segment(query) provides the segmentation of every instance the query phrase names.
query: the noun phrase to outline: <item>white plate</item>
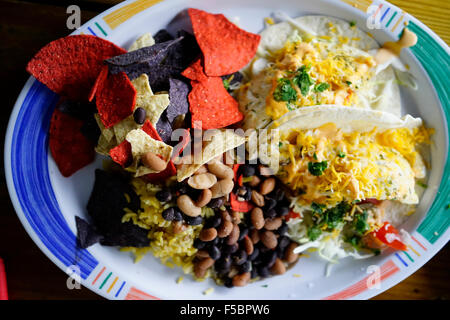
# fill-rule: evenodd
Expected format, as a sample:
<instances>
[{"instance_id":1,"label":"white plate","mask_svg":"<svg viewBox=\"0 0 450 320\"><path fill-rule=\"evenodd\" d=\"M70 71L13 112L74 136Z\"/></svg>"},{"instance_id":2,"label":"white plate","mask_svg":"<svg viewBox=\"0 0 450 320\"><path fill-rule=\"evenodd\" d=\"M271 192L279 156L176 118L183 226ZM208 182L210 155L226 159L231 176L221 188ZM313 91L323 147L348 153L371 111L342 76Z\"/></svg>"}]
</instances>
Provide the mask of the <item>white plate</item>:
<instances>
[{"instance_id":1,"label":"white plate","mask_svg":"<svg viewBox=\"0 0 450 320\"><path fill-rule=\"evenodd\" d=\"M330 276L325 278L326 263L314 256L300 259L296 266L283 275L254 283L242 288L229 289L216 286L212 280L197 283L188 276L178 285L175 280L181 275L180 269L168 269L150 255L135 265L131 255L112 248L95 245L87 250L76 249L75 215L86 216L85 207L93 184L94 169L100 166L101 159L68 178L62 177L48 151L48 130L50 117L57 97L33 78L29 79L18 98L10 119L5 144L5 168L8 186L12 201L20 219L33 240L52 261L69 275L79 270L82 284L108 299L339 299L366 299L382 292L409 276L431 258L449 239L450 210L448 204L450 164L448 158L448 120L450 116L450 90L446 82L450 62L448 46L424 25L406 13L383 1L357 0L332 1L328 0L304 1L296 0L236 0L220 1L196 0L192 1L176 0L138 0L121 3L88 22L74 33L94 34L127 48L136 37L147 31L154 33L165 26L182 9L193 7L224 14L231 19L238 17L242 28L257 33L263 28L263 19L280 8L294 17L306 14L323 14L357 22L358 27L370 32L379 43L397 39L405 24L419 36L418 44L410 50L405 50L401 57L418 80L419 91L402 90L402 99L408 113L422 117L428 126L435 128L432 150L432 168L427 187L416 213L402 226L413 235L412 246L405 252L386 251L380 256L365 260L345 259L335 266ZM373 16L381 22L381 29L367 30L366 21ZM202 292L211 286L216 290L206 297ZM378 285L372 286L371 282L379 274L381 281Z\"/></svg>"}]
</instances>

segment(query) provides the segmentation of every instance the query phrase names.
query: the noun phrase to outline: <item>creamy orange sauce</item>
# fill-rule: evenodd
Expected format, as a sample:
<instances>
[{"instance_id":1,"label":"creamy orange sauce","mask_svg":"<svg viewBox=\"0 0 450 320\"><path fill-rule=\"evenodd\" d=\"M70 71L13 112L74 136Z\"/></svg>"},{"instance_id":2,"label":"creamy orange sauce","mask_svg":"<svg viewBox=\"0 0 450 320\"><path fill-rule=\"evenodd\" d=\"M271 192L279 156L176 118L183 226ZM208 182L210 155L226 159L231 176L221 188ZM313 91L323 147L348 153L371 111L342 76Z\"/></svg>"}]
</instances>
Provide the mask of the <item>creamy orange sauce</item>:
<instances>
[{"instance_id":1,"label":"creamy orange sauce","mask_svg":"<svg viewBox=\"0 0 450 320\"><path fill-rule=\"evenodd\" d=\"M405 28L401 37L398 41L394 42L387 42L379 49L374 58L377 64L382 64L390 60L395 57L400 55L402 49L414 46L417 42L417 35L411 31L409 29Z\"/></svg>"}]
</instances>

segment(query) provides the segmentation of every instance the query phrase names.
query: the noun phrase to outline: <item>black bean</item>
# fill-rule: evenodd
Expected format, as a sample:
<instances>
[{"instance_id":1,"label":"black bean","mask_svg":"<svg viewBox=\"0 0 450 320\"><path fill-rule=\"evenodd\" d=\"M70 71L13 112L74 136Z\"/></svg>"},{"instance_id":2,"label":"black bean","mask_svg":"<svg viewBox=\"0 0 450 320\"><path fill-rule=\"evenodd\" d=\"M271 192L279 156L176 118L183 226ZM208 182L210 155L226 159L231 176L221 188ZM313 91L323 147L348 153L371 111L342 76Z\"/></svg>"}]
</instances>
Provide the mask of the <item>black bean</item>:
<instances>
[{"instance_id":1,"label":"black bean","mask_svg":"<svg viewBox=\"0 0 450 320\"><path fill-rule=\"evenodd\" d=\"M233 287L232 278L228 278L228 276L224 281L224 286L228 288L232 288Z\"/></svg>"},{"instance_id":2,"label":"black bean","mask_svg":"<svg viewBox=\"0 0 450 320\"><path fill-rule=\"evenodd\" d=\"M178 183L175 188L177 192L178 191L181 194L186 194L188 190L189 186L188 187L187 183L181 182L182 183Z\"/></svg>"},{"instance_id":3,"label":"black bean","mask_svg":"<svg viewBox=\"0 0 450 320\"><path fill-rule=\"evenodd\" d=\"M264 265L268 268L271 268L274 264L276 260L277 256L277 252L275 250L271 250L264 256L263 265Z\"/></svg>"},{"instance_id":4,"label":"black bean","mask_svg":"<svg viewBox=\"0 0 450 320\"><path fill-rule=\"evenodd\" d=\"M199 225L203 222L203 218L200 216L195 217L191 217L186 215L183 215L184 222L185 220L187 224L190 225L194 226L195 225Z\"/></svg>"},{"instance_id":5,"label":"black bean","mask_svg":"<svg viewBox=\"0 0 450 320\"><path fill-rule=\"evenodd\" d=\"M272 209L276 207L277 203L277 201L266 196L265 198L265 202L264 209L267 211Z\"/></svg>"},{"instance_id":6,"label":"black bean","mask_svg":"<svg viewBox=\"0 0 450 320\"><path fill-rule=\"evenodd\" d=\"M244 262L242 265L241 265L239 269L239 273L243 273L251 271L251 262L249 261Z\"/></svg>"},{"instance_id":7,"label":"black bean","mask_svg":"<svg viewBox=\"0 0 450 320\"><path fill-rule=\"evenodd\" d=\"M276 208L277 214L277 215L281 217L286 216L289 212L289 208L284 206Z\"/></svg>"},{"instance_id":8,"label":"black bean","mask_svg":"<svg viewBox=\"0 0 450 320\"><path fill-rule=\"evenodd\" d=\"M242 249L238 251L236 255L233 256L233 260L234 264L238 265L242 265L243 263L247 261L248 256L245 250L243 249Z\"/></svg>"},{"instance_id":9,"label":"black bean","mask_svg":"<svg viewBox=\"0 0 450 320\"><path fill-rule=\"evenodd\" d=\"M218 247L216 246L211 246L208 251L209 254L212 259L215 260L219 259L221 255L221 253Z\"/></svg>"},{"instance_id":10,"label":"black bean","mask_svg":"<svg viewBox=\"0 0 450 320\"><path fill-rule=\"evenodd\" d=\"M271 210L267 210L264 212L264 216L265 218L269 218L271 219L275 218L277 214L275 209L269 209Z\"/></svg>"},{"instance_id":11,"label":"black bean","mask_svg":"<svg viewBox=\"0 0 450 320\"><path fill-rule=\"evenodd\" d=\"M172 199L172 195L170 191L168 190L161 190L155 194L155 197L161 202L168 202Z\"/></svg>"},{"instance_id":12,"label":"black bean","mask_svg":"<svg viewBox=\"0 0 450 320\"><path fill-rule=\"evenodd\" d=\"M258 257L259 253L259 249L256 247L255 246L253 251L252 254L249 255L248 258L249 261L253 261Z\"/></svg>"},{"instance_id":13,"label":"black bean","mask_svg":"<svg viewBox=\"0 0 450 320\"><path fill-rule=\"evenodd\" d=\"M244 197L245 201L250 201L251 199L252 194L252 190L249 188L247 188L247 192Z\"/></svg>"},{"instance_id":14,"label":"black bean","mask_svg":"<svg viewBox=\"0 0 450 320\"><path fill-rule=\"evenodd\" d=\"M288 225L283 221L282 225L276 230L275 229L275 233L279 234L280 235L284 235L288 230Z\"/></svg>"},{"instance_id":15,"label":"black bean","mask_svg":"<svg viewBox=\"0 0 450 320\"><path fill-rule=\"evenodd\" d=\"M268 268L264 266L260 266L257 268L257 272L260 277L265 278L270 276L270 272Z\"/></svg>"},{"instance_id":16,"label":"black bean","mask_svg":"<svg viewBox=\"0 0 450 320\"><path fill-rule=\"evenodd\" d=\"M245 226L241 224L239 226L240 231L238 239L238 241L241 241L247 234L248 236L248 228Z\"/></svg>"},{"instance_id":17,"label":"black bean","mask_svg":"<svg viewBox=\"0 0 450 320\"><path fill-rule=\"evenodd\" d=\"M280 236L278 239L278 243L277 247L283 249L284 249L289 245L291 241L290 240L287 236Z\"/></svg>"},{"instance_id":18,"label":"black bean","mask_svg":"<svg viewBox=\"0 0 450 320\"><path fill-rule=\"evenodd\" d=\"M224 245L222 249L223 254L227 255L230 254L234 253L238 250L239 246L236 242L235 244L231 245Z\"/></svg>"},{"instance_id":19,"label":"black bean","mask_svg":"<svg viewBox=\"0 0 450 320\"><path fill-rule=\"evenodd\" d=\"M255 175L256 171L255 167L254 167L250 165L245 165L240 168L242 168L241 171L244 177L249 177Z\"/></svg>"},{"instance_id":20,"label":"black bean","mask_svg":"<svg viewBox=\"0 0 450 320\"><path fill-rule=\"evenodd\" d=\"M220 240L220 239L221 238L217 237L211 241L210 242L211 245L215 245L217 246L219 244Z\"/></svg>"},{"instance_id":21,"label":"black bean","mask_svg":"<svg viewBox=\"0 0 450 320\"><path fill-rule=\"evenodd\" d=\"M162 212L162 217L167 221L173 221L175 217L175 209L172 207L167 209Z\"/></svg>"},{"instance_id":22,"label":"black bean","mask_svg":"<svg viewBox=\"0 0 450 320\"><path fill-rule=\"evenodd\" d=\"M193 243L193 247L199 250L203 249L206 245L207 243L197 238L198 239L195 239Z\"/></svg>"},{"instance_id":23,"label":"black bean","mask_svg":"<svg viewBox=\"0 0 450 320\"><path fill-rule=\"evenodd\" d=\"M215 215L215 216L208 218L205 224L205 228L215 228L219 227L222 221L221 217L219 215Z\"/></svg>"},{"instance_id":24,"label":"black bean","mask_svg":"<svg viewBox=\"0 0 450 320\"><path fill-rule=\"evenodd\" d=\"M230 269L232 261L230 256L225 256L227 257L221 257L220 259L216 260L215 265L214 265L217 272L222 273L227 273Z\"/></svg>"},{"instance_id":25,"label":"black bean","mask_svg":"<svg viewBox=\"0 0 450 320\"><path fill-rule=\"evenodd\" d=\"M145 122L146 118L146 110L140 107L139 107L134 111L133 118L134 116L134 121L138 124L142 124Z\"/></svg>"},{"instance_id":26,"label":"black bean","mask_svg":"<svg viewBox=\"0 0 450 320\"><path fill-rule=\"evenodd\" d=\"M174 208L174 221L182 221L183 219L183 215L179 209L178 208Z\"/></svg>"},{"instance_id":27,"label":"black bean","mask_svg":"<svg viewBox=\"0 0 450 320\"><path fill-rule=\"evenodd\" d=\"M214 198L216 199L212 199L207 205L209 207L214 209L216 208L220 208L224 203L224 199L222 198Z\"/></svg>"},{"instance_id":28,"label":"black bean","mask_svg":"<svg viewBox=\"0 0 450 320\"><path fill-rule=\"evenodd\" d=\"M275 199L277 201L281 201L285 197L285 193L283 189L279 188L277 188L275 192L274 200Z\"/></svg>"},{"instance_id":29,"label":"black bean","mask_svg":"<svg viewBox=\"0 0 450 320\"><path fill-rule=\"evenodd\" d=\"M253 279L257 277L258 275L257 268L253 266L252 270L251 271L251 279Z\"/></svg>"}]
</instances>

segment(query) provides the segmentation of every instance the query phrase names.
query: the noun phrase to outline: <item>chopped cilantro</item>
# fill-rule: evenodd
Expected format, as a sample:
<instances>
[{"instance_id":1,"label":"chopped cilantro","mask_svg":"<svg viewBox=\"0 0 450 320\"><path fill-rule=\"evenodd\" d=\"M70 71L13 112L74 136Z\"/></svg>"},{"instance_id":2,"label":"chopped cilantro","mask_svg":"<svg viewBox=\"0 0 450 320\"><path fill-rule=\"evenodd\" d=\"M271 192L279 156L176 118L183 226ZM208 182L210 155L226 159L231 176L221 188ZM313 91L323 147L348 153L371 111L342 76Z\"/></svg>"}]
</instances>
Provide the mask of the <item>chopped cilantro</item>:
<instances>
[{"instance_id":1,"label":"chopped cilantro","mask_svg":"<svg viewBox=\"0 0 450 320\"><path fill-rule=\"evenodd\" d=\"M417 181L417 184L423 188L427 188L428 187L427 184L424 183L420 181Z\"/></svg>"},{"instance_id":2,"label":"chopped cilantro","mask_svg":"<svg viewBox=\"0 0 450 320\"><path fill-rule=\"evenodd\" d=\"M223 82L223 84L226 90L229 90L230 84L230 83L229 79L224 79Z\"/></svg>"},{"instance_id":3,"label":"chopped cilantro","mask_svg":"<svg viewBox=\"0 0 450 320\"><path fill-rule=\"evenodd\" d=\"M268 286L266 283L265 285L261 285L261 287L267 288Z\"/></svg>"},{"instance_id":4,"label":"chopped cilantro","mask_svg":"<svg viewBox=\"0 0 450 320\"><path fill-rule=\"evenodd\" d=\"M321 162L309 162L308 165L308 169L311 174L315 176L320 176L324 173L323 172L327 167L327 161L323 161Z\"/></svg>"},{"instance_id":5,"label":"chopped cilantro","mask_svg":"<svg viewBox=\"0 0 450 320\"><path fill-rule=\"evenodd\" d=\"M294 109L294 108L292 104L288 103L287 103L286 107L287 107L289 111L295 110Z\"/></svg>"},{"instance_id":6,"label":"chopped cilantro","mask_svg":"<svg viewBox=\"0 0 450 320\"><path fill-rule=\"evenodd\" d=\"M314 152L313 157L315 160L318 160L317 154L315 153Z\"/></svg>"},{"instance_id":7,"label":"chopped cilantro","mask_svg":"<svg viewBox=\"0 0 450 320\"><path fill-rule=\"evenodd\" d=\"M359 250L361 246L360 245L361 238L357 236L354 236L348 239L346 239L346 242L350 243L355 249Z\"/></svg>"},{"instance_id":8,"label":"chopped cilantro","mask_svg":"<svg viewBox=\"0 0 450 320\"><path fill-rule=\"evenodd\" d=\"M283 144L282 142L279 142L279 148L281 148Z\"/></svg>"},{"instance_id":9,"label":"chopped cilantro","mask_svg":"<svg viewBox=\"0 0 450 320\"><path fill-rule=\"evenodd\" d=\"M330 85L328 83L324 82L321 83L315 86L314 90L317 92L322 92L330 88Z\"/></svg>"},{"instance_id":10,"label":"chopped cilantro","mask_svg":"<svg viewBox=\"0 0 450 320\"><path fill-rule=\"evenodd\" d=\"M343 158L347 155L341 151L338 153L338 157Z\"/></svg>"},{"instance_id":11,"label":"chopped cilantro","mask_svg":"<svg viewBox=\"0 0 450 320\"><path fill-rule=\"evenodd\" d=\"M322 214L324 209L326 208L326 206L322 204L318 204L314 202L311 205L311 209L315 212L320 213L318 214Z\"/></svg>"},{"instance_id":12,"label":"chopped cilantro","mask_svg":"<svg viewBox=\"0 0 450 320\"><path fill-rule=\"evenodd\" d=\"M322 232L321 229L316 226L315 226L308 228L307 234L308 238L312 241L316 241L314 240L318 239Z\"/></svg>"},{"instance_id":13,"label":"chopped cilantro","mask_svg":"<svg viewBox=\"0 0 450 320\"><path fill-rule=\"evenodd\" d=\"M332 208L328 209L324 212L324 221L327 225L327 229L332 230L336 228L339 223L343 221L344 214L351 210L351 206L347 203L343 201L344 202L341 202L336 206Z\"/></svg>"},{"instance_id":14,"label":"chopped cilantro","mask_svg":"<svg viewBox=\"0 0 450 320\"><path fill-rule=\"evenodd\" d=\"M448 204L447 207L447 209L450 209L450 204Z\"/></svg>"},{"instance_id":15,"label":"chopped cilantro","mask_svg":"<svg viewBox=\"0 0 450 320\"><path fill-rule=\"evenodd\" d=\"M346 81L346 84L349 86L353 83L349 81Z\"/></svg>"},{"instance_id":16,"label":"chopped cilantro","mask_svg":"<svg viewBox=\"0 0 450 320\"><path fill-rule=\"evenodd\" d=\"M308 95L310 88L314 83L314 82L311 78L307 72L308 71L310 67L308 66L301 66L298 71L298 75L294 77L293 82L299 87L302 94L304 96Z\"/></svg>"},{"instance_id":17,"label":"chopped cilantro","mask_svg":"<svg viewBox=\"0 0 450 320\"><path fill-rule=\"evenodd\" d=\"M278 84L273 94L275 100L278 101L283 101L292 102L297 100L297 93L294 88L293 88L290 80L288 79L287 79L282 78L278 79Z\"/></svg>"},{"instance_id":18,"label":"chopped cilantro","mask_svg":"<svg viewBox=\"0 0 450 320\"><path fill-rule=\"evenodd\" d=\"M350 21L349 25L350 23L350 27L354 27L356 24L356 22L354 21Z\"/></svg>"},{"instance_id":19,"label":"chopped cilantro","mask_svg":"<svg viewBox=\"0 0 450 320\"><path fill-rule=\"evenodd\" d=\"M369 224L367 222L368 215L366 210L364 210L363 213L357 214L356 213L354 221L354 225L356 232L360 235L364 235L370 228Z\"/></svg>"}]
</instances>

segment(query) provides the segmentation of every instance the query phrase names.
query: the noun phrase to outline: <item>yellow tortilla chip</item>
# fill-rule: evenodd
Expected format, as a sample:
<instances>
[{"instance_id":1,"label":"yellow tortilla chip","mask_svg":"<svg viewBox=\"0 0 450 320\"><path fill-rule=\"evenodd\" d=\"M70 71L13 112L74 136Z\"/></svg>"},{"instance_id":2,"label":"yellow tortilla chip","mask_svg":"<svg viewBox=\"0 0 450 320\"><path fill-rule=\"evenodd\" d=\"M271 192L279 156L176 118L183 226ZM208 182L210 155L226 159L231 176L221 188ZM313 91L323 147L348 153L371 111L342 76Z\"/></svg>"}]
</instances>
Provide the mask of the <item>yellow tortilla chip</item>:
<instances>
[{"instance_id":1,"label":"yellow tortilla chip","mask_svg":"<svg viewBox=\"0 0 450 320\"><path fill-rule=\"evenodd\" d=\"M124 139L125 139L128 133L132 130L140 128L141 126L134 121L133 115L130 116L124 119L115 125L114 125L112 129L113 129L116 139L119 145Z\"/></svg>"},{"instance_id":2,"label":"yellow tortilla chip","mask_svg":"<svg viewBox=\"0 0 450 320\"><path fill-rule=\"evenodd\" d=\"M108 141L106 137L104 135L100 135L97 145L95 148L95 151L100 154L107 156L109 156L109 151L117 145L117 142L113 134L112 139Z\"/></svg>"},{"instance_id":3,"label":"yellow tortilla chip","mask_svg":"<svg viewBox=\"0 0 450 320\"><path fill-rule=\"evenodd\" d=\"M132 81L137 93L135 108L143 108L146 112L146 118L155 126L164 110L167 108L170 102L169 97L167 93L154 95L149 84L148 76L145 73L140 76Z\"/></svg>"},{"instance_id":4,"label":"yellow tortilla chip","mask_svg":"<svg viewBox=\"0 0 450 320\"><path fill-rule=\"evenodd\" d=\"M138 163L143 154L150 152L154 153L161 156L167 163L169 162L173 151L173 148L161 141L156 140L150 137L147 133L140 129L136 129L131 131L126 135L126 140L131 144L134 166ZM137 166L135 177L151 173L159 172L148 168L144 166Z\"/></svg>"},{"instance_id":5,"label":"yellow tortilla chip","mask_svg":"<svg viewBox=\"0 0 450 320\"><path fill-rule=\"evenodd\" d=\"M145 47L151 46L155 44L155 41L151 34L152 33L146 33L141 36L130 46L128 51L134 51L139 49Z\"/></svg>"},{"instance_id":6,"label":"yellow tortilla chip","mask_svg":"<svg viewBox=\"0 0 450 320\"><path fill-rule=\"evenodd\" d=\"M236 134L230 129L226 130L222 129L222 130L216 129L218 130L208 130L205 135L200 157L196 157L194 156L192 164L187 164L182 160L182 164L177 167L177 180L180 182L190 176L200 168L204 164L228 151L233 149L245 143L245 137Z\"/></svg>"},{"instance_id":7,"label":"yellow tortilla chip","mask_svg":"<svg viewBox=\"0 0 450 320\"><path fill-rule=\"evenodd\" d=\"M113 137L114 137L114 133L112 129L113 128L105 128L97 112L94 116L98 126L100 128L101 132L101 134L107 142L110 142Z\"/></svg>"}]
</instances>

